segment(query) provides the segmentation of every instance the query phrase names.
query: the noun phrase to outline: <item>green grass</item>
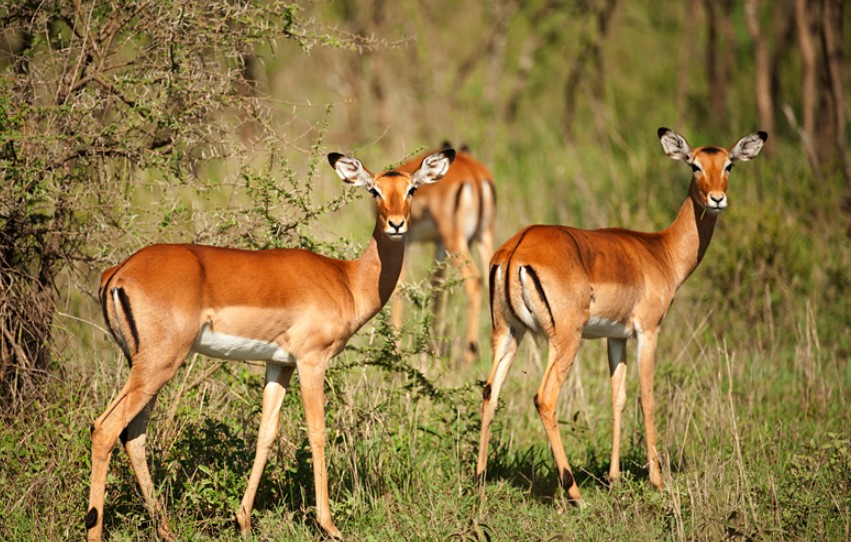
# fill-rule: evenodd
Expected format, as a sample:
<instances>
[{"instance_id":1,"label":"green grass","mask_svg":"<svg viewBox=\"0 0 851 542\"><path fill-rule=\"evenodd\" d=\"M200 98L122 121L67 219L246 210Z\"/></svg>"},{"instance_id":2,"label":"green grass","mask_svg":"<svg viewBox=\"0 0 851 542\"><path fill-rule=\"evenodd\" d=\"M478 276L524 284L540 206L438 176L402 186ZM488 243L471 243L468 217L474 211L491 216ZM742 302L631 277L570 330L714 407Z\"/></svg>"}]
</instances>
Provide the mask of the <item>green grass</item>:
<instances>
[{"instance_id":1,"label":"green grass","mask_svg":"<svg viewBox=\"0 0 851 542\"><path fill-rule=\"evenodd\" d=\"M697 308L681 302L663 334L656 381L658 426L666 487L661 493L648 485L635 375L630 374L623 452L625 479L611 490L603 481L608 467L610 425L608 381L602 342L587 343L562 395L560 416L566 448L588 505L578 510L567 503L558 485L551 456L531 401L542 369L531 355L522 351L505 388L494 428L485 501L480 500L471 480L478 437L479 381L487 374L487 358L470 368L412 351L401 357L381 340L388 332L385 320L367 330L356 348L337 358L328 378L328 451L333 517L349 540L780 540L848 540L851 478L847 357L821 343L815 318L802 319L794 337L769 351L741 327L732 327L724 337L717 335L708 301L695 301ZM181 540L237 540L232 521L250 468L259 413L261 377L244 364L226 365L210 378L195 380L211 362L192 360L159 397L148 456L163 499ZM102 340L84 362L71 360L46 390L45 400L4 423L1 442L4 458L0 479L12 499L1 529L4 540L80 539L89 465L88 423L97 416L127 371L116 350ZM321 540L313 520L311 471L296 381L283 406L280 442L270 460L258 494L254 523L256 540ZM106 531L111 540L147 540L154 534L122 450L115 451L107 495ZM710 318L689 323L685 316L704 308Z\"/></svg>"}]
</instances>

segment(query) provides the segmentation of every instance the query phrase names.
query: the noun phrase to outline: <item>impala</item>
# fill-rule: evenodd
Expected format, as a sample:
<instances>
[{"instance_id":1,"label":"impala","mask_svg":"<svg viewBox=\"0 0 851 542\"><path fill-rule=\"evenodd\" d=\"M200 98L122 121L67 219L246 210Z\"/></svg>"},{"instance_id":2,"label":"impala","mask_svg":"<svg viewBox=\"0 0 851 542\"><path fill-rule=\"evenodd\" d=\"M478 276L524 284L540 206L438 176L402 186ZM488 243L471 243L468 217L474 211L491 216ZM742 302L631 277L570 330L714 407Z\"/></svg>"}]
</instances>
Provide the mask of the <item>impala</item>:
<instances>
[{"instance_id":1,"label":"impala","mask_svg":"<svg viewBox=\"0 0 851 542\"><path fill-rule=\"evenodd\" d=\"M472 363L478 352L479 315L481 310L482 278L473 262L471 247L475 245L484 271L493 252L493 237L495 213L495 195L493 178L488 169L472 157L465 145L458 154L451 168L439 184L426 186L419 190L412 206L411 215L412 226L409 235L409 242L436 242L436 260L443 261L448 253L454 267L460 271L467 300L466 339L464 358L465 363ZM402 297L397 295L392 304L393 323L398 327L402 324ZM416 158L399 167L401 171L413 172L417 167L422 158ZM439 296L435 296L433 306L438 316L441 311ZM433 284L441 280L443 268L439 268L432 280ZM444 143L444 148L449 148L448 143Z\"/></svg>"},{"instance_id":2,"label":"impala","mask_svg":"<svg viewBox=\"0 0 851 542\"><path fill-rule=\"evenodd\" d=\"M341 536L331 517L325 454L324 374L330 359L342 350L351 336L384 306L395 288L403 263L404 239L409 228L412 194L419 186L438 181L447 171L456 153L451 148L425 157L416 171L407 173L391 170L372 176L357 159L334 153L328 155L329 162L344 182L367 189L374 197L377 209L375 228L364 254L354 261L341 261L299 249L251 251L185 244L153 245L142 249L102 275L99 297L108 327L130 363L130 374L122 390L92 426L92 470L89 506L85 521L89 540L101 540L104 498L108 463L116 441L120 437L138 481L147 509L154 519L161 539L173 539L164 511L157 500L145 456L146 427L156 395L192 351L221 359L266 361L265 385L255 460L237 516L240 531L248 537L254 498L266 460L277 434L280 408L292 374L298 368L313 469L318 523L329 536Z\"/></svg>"},{"instance_id":3,"label":"impala","mask_svg":"<svg viewBox=\"0 0 851 542\"><path fill-rule=\"evenodd\" d=\"M606 338L611 382L614 429L609 479L614 482L620 475L619 452L622 413L626 402L626 340L636 338L641 404L644 421L650 483L660 489L663 485L656 444L653 389L654 359L660 326L678 289L701 261L712 237L718 215L728 206L726 193L729 174L734 162L755 159L768 135L762 131L744 137L729 149L713 146L691 148L683 137L664 127L657 132L667 156L687 163L693 171L688 195L671 227L655 233L644 233L615 228L590 231L555 225L532 225L520 231L499 248L492 258L489 277L492 330L493 366L483 391L482 428L476 472L483 496L488 444L499 393L525 331L547 338L549 349L548 361L534 401L548 437L562 484L570 500L578 503L582 500L562 444L556 416L557 397L575 358L581 339Z\"/></svg>"}]
</instances>

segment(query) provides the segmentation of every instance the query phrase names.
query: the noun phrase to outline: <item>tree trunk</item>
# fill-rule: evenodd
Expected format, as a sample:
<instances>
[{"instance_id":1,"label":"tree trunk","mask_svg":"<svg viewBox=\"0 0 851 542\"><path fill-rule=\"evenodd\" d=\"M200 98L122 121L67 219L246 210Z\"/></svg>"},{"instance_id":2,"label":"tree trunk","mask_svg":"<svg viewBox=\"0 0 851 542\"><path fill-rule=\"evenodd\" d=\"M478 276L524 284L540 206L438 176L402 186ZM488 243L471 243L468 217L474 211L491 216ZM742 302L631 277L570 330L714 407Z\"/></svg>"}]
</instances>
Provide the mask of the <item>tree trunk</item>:
<instances>
[{"instance_id":1,"label":"tree trunk","mask_svg":"<svg viewBox=\"0 0 851 542\"><path fill-rule=\"evenodd\" d=\"M842 0L825 0L823 15L823 39L828 92L831 98L831 123L833 127L834 141L836 151L844 181L847 189L851 189L851 172L847 155L846 128L847 121L846 117L845 94L843 86L843 72L844 60L842 26L843 7Z\"/></svg>"},{"instance_id":2,"label":"tree trunk","mask_svg":"<svg viewBox=\"0 0 851 542\"><path fill-rule=\"evenodd\" d=\"M534 68L537 58L542 48L548 44L538 32L530 32L529 36L525 39L520 48L519 65L513 76L509 86L508 97L505 102L503 116L509 124L516 120L520 106L520 102L528 85L528 78ZM546 17L550 16L552 10L557 9L555 2L546 1L530 16L530 26L535 29Z\"/></svg>"},{"instance_id":3,"label":"tree trunk","mask_svg":"<svg viewBox=\"0 0 851 542\"><path fill-rule=\"evenodd\" d=\"M801 135L810 163L817 175L819 174L819 161L814 148L814 131L816 111L817 51L812 29L812 22L810 14L818 0L814 2L809 0L795 0L795 15L799 46L801 55L802 69Z\"/></svg>"},{"instance_id":4,"label":"tree trunk","mask_svg":"<svg viewBox=\"0 0 851 542\"><path fill-rule=\"evenodd\" d=\"M564 111L562 119L563 131L567 140L571 140L573 123L575 118L576 98L579 84L586 75L586 69L589 59L596 69L595 61L600 62L603 43L608 34L611 19L617 5L617 0L604 0L602 4L596 7L595 14L597 21L597 34L592 38L587 40L579 52L569 72L564 88ZM595 77L602 78L604 74L602 69L594 70ZM598 81L598 88L603 88L603 83Z\"/></svg>"},{"instance_id":5,"label":"tree trunk","mask_svg":"<svg viewBox=\"0 0 851 542\"><path fill-rule=\"evenodd\" d=\"M755 61L755 95L760 129L774 134L774 107L771 86L772 77L771 70L771 60L767 41L764 37L760 27L759 18L759 0L746 0L745 7L746 18L748 30L754 43Z\"/></svg>"},{"instance_id":6,"label":"tree trunk","mask_svg":"<svg viewBox=\"0 0 851 542\"><path fill-rule=\"evenodd\" d=\"M846 137L847 119L846 115L845 92L843 87L844 73L843 75L844 59L842 27L843 15L843 0L825 0L823 15L823 39L828 86L832 104L832 118L834 141L840 172L843 177L845 192L842 208L851 214L851 162L849 162ZM845 233L851 237L851 218Z\"/></svg>"},{"instance_id":7,"label":"tree trunk","mask_svg":"<svg viewBox=\"0 0 851 542\"><path fill-rule=\"evenodd\" d=\"M725 15L723 5L714 0L704 0L705 9L707 17L707 31L706 64L709 93L709 105L708 118L711 123L717 122L717 119L725 118L726 110L726 102L727 86L725 61L726 57L723 53L719 35L723 24L722 19Z\"/></svg>"},{"instance_id":8,"label":"tree trunk","mask_svg":"<svg viewBox=\"0 0 851 542\"><path fill-rule=\"evenodd\" d=\"M691 112L690 106L688 102L690 75L689 70L690 66L696 63L695 59L699 55L690 24L697 24L694 20L695 13L699 13L699 0L688 0L682 4L683 11L681 24L682 28L681 43L679 49L677 79L677 87L675 99L677 126L683 129Z\"/></svg>"},{"instance_id":9,"label":"tree trunk","mask_svg":"<svg viewBox=\"0 0 851 542\"><path fill-rule=\"evenodd\" d=\"M25 168L29 158L26 144L27 126L0 126L2 130L19 131L22 136L19 149L11 143L0 149L0 157L7 165L0 180L5 186L17 186L21 190L10 192L11 200L2 203L6 207L0 232L0 387L0 400L13 410L19 407L23 397L32 397L40 388L40 382L49 367L52 324L56 306L53 288L57 261L60 254L58 242L65 231L46 220L35 220L25 211L27 201L37 187L21 178L18 168ZM23 53L31 48L32 34L23 32L18 49L11 51L15 73L23 78L30 70L30 56ZM22 88L22 98L28 103L32 103L34 94L30 85ZM68 200L59 197L55 213L61 214Z\"/></svg>"}]
</instances>

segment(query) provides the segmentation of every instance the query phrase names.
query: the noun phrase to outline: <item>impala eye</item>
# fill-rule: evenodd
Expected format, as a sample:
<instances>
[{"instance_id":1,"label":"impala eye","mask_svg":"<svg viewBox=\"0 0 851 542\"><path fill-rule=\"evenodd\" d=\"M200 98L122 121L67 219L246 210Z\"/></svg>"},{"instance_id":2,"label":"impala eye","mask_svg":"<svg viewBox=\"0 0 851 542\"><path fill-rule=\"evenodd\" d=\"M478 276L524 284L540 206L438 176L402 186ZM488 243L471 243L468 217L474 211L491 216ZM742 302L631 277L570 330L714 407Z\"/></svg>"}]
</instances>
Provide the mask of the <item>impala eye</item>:
<instances>
[{"instance_id":1,"label":"impala eye","mask_svg":"<svg viewBox=\"0 0 851 542\"><path fill-rule=\"evenodd\" d=\"M407 194L409 196L413 196L413 195L416 191L419 188L416 186L412 186L408 189Z\"/></svg>"},{"instance_id":2,"label":"impala eye","mask_svg":"<svg viewBox=\"0 0 851 542\"><path fill-rule=\"evenodd\" d=\"M701 171L701 167L694 163L690 163L689 165L694 173L699 172Z\"/></svg>"},{"instance_id":3,"label":"impala eye","mask_svg":"<svg viewBox=\"0 0 851 542\"><path fill-rule=\"evenodd\" d=\"M730 164L729 162L725 168L725 171L729 172L731 171L733 167L733 163L731 161Z\"/></svg>"},{"instance_id":4,"label":"impala eye","mask_svg":"<svg viewBox=\"0 0 851 542\"><path fill-rule=\"evenodd\" d=\"M375 188L374 187L368 189L369 193L375 198L377 198L381 197L381 195L379 191Z\"/></svg>"}]
</instances>

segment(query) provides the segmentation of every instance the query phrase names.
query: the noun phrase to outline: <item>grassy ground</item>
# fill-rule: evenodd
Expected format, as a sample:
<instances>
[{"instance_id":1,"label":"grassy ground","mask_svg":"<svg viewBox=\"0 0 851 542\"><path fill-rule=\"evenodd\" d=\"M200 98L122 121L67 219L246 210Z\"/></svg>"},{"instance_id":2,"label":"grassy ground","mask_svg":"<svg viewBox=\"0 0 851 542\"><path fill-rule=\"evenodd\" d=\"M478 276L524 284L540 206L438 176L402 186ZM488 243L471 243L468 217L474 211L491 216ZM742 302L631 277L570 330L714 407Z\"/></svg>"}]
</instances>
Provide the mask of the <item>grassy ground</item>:
<instances>
[{"instance_id":1,"label":"grassy ground","mask_svg":"<svg viewBox=\"0 0 851 542\"><path fill-rule=\"evenodd\" d=\"M565 501L532 399L543 369L527 340L501 395L490 452L486 498L482 501L471 483L479 431L481 385L488 372L487 319L483 322L484 353L474 366L459 366L459 345L450 338L443 344L444 356L434 355L427 307L409 310L401 353L395 349L385 314L365 327L347 351L334 360L327 379L328 453L332 508L337 524L349 540L851 540L851 386L849 296L851 251L832 210L839 189L810 178L799 162L779 158L777 153L736 169L730 190L732 207L722 219L706 261L681 291L661 334L656 375L657 422L666 488L654 491L647 481L635 366L631 363L622 452L625 479L611 489L605 482L611 444L610 395L603 342L587 342L561 395L560 416L566 449L588 506L576 510ZM42 399L0 425L0 484L8 501L0 525L3 540L81 540L89 473L89 425L118 390L128 370L116 347L106 340L92 301L69 295L62 352ZM250 468L259 417L262 371L249 364L216 365L212 360L191 358L159 397L149 441L149 458L159 491L181 540L237 540L233 520ZM283 406L281 436L260 486L254 520L256 540L316 540L322 537L314 523L312 476L297 379ZM605 151L585 152L568 179L587 192L588 205L575 223L597 227L595 215L617 222L624 213L644 229L658 228L672 220L685 189L643 192L638 181L649 169L658 183L686 183L688 170L668 161L653 144L637 151L635 159L616 164L598 185L581 181L605 157ZM117 448L111 465L106 506L106 532L111 540L150 540L155 535L123 451ZM546 186L558 193L559 185L542 170L540 180L519 189L509 181L525 157L518 154L495 164L504 215L497 237L502 240L537 213L506 202L532 201ZM451 338L464 310L459 287L453 287L446 321ZM546 198L542 216L569 214L575 201ZM427 293L415 274L411 297L427 299ZM352 220L362 220L364 201L351 204ZM615 188L627 192L622 205L610 197ZM544 148L543 154L556 161L557 148Z\"/></svg>"}]
</instances>

